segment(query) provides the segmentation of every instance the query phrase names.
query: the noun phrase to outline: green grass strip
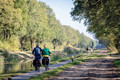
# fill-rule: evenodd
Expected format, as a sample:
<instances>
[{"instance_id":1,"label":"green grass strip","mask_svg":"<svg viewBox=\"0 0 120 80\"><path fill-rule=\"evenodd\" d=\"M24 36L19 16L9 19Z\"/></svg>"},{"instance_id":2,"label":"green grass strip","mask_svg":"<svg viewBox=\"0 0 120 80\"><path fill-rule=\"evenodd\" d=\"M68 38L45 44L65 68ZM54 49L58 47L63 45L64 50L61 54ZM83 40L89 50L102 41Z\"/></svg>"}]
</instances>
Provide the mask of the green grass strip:
<instances>
[{"instance_id":1,"label":"green grass strip","mask_svg":"<svg viewBox=\"0 0 120 80\"><path fill-rule=\"evenodd\" d=\"M119 70L120 68L120 59L118 59L113 62L114 66L118 68Z\"/></svg>"},{"instance_id":2,"label":"green grass strip","mask_svg":"<svg viewBox=\"0 0 120 80\"><path fill-rule=\"evenodd\" d=\"M120 55L119 53L107 53L110 55Z\"/></svg>"},{"instance_id":3,"label":"green grass strip","mask_svg":"<svg viewBox=\"0 0 120 80\"><path fill-rule=\"evenodd\" d=\"M0 74L0 80L2 80L6 78L11 77L22 74L23 73L30 72L28 71L33 71L35 69L33 68L30 69L20 70L16 72L6 73L8 74L3 73L5 74Z\"/></svg>"}]
</instances>

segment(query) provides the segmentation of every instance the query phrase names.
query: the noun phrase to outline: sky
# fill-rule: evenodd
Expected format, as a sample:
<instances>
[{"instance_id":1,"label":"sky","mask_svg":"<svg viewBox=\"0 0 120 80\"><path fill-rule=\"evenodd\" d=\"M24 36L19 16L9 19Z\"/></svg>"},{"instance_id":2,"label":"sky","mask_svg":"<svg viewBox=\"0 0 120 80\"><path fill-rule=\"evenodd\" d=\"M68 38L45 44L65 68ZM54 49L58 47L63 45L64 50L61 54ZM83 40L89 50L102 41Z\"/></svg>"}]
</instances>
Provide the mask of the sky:
<instances>
[{"instance_id":1,"label":"sky","mask_svg":"<svg viewBox=\"0 0 120 80\"><path fill-rule=\"evenodd\" d=\"M71 9L75 6L73 4L73 0L38 0L44 2L45 2L47 6L48 5L53 9L53 13L54 12L57 19L58 20L59 20L62 25L68 25L77 30L79 30L80 33L83 33L87 36L93 39L94 39L93 35L87 32L86 29L87 31L87 26L84 26L83 22L85 21L81 21L81 23L77 22L78 21L73 21L71 15L70 16Z\"/></svg>"}]
</instances>

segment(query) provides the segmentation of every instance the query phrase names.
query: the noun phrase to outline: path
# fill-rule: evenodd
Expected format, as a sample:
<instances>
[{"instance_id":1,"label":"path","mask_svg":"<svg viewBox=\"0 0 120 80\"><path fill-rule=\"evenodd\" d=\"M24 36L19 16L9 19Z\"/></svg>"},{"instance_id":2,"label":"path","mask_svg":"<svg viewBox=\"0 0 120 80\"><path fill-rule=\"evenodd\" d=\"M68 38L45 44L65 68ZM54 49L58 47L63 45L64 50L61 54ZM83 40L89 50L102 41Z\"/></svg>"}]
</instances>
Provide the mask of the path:
<instances>
[{"instance_id":1,"label":"path","mask_svg":"<svg viewBox=\"0 0 120 80\"><path fill-rule=\"evenodd\" d=\"M84 62L80 64L67 69L63 72L59 73L59 75L53 78L47 79L48 80L120 80L120 75L118 73L119 70L113 66L112 62L116 59L118 58L114 58L110 57L109 58L97 59L89 60ZM107 55L103 52L101 53L99 53L99 55L103 54Z\"/></svg>"},{"instance_id":2,"label":"path","mask_svg":"<svg viewBox=\"0 0 120 80\"><path fill-rule=\"evenodd\" d=\"M37 72L33 71L19 75L11 78L13 79L11 80L25 80L29 79L34 76L36 76L44 72L45 72L45 68L44 67L40 69L40 72ZM49 70L57 68L66 64L70 62L71 62L71 60L67 60L67 61L62 62L52 65L50 65L50 69ZM7 78L6 80L8 80Z\"/></svg>"}]
</instances>

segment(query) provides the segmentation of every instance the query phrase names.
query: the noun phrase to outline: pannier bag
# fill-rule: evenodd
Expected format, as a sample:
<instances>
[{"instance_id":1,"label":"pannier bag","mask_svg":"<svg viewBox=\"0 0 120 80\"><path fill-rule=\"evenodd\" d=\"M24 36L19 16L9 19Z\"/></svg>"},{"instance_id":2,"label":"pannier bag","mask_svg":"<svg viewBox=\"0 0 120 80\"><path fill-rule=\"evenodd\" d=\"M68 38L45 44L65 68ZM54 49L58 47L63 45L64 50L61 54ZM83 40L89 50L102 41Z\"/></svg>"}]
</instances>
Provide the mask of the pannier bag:
<instances>
[{"instance_id":1,"label":"pannier bag","mask_svg":"<svg viewBox=\"0 0 120 80\"><path fill-rule=\"evenodd\" d=\"M39 68L41 66L40 59L34 59L33 62L33 66L36 66L36 64Z\"/></svg>"},{"instance_id":2,"label":"pannier bag","mask_svg":"<svg viewBox=\"0 0 120 80\"><path fill-rule=\"evenodd\" d=\"M48 65L49 63L49 58L48 57L44 57L42 60L42 65ZM46 62L46 63L45 64L45 62Z\"/></svg>"}]
</instances>

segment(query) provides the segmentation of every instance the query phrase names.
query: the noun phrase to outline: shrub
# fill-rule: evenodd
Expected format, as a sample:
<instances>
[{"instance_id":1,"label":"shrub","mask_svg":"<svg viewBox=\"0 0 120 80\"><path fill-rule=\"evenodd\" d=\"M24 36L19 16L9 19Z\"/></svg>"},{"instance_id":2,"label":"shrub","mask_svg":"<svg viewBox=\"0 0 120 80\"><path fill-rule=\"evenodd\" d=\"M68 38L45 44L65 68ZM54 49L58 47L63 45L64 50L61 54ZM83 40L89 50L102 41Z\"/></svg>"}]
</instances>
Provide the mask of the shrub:
<instances>
[{"instance_id":1,"label":"shrub","mask_svg":"<svg viewBox=\"0 0 120 80\"><path fill-rule=\"evenodd\" d=\"M3 44L1 40L0 42L0 49L2 49L4 45Z\"/></svg>"},{"instance_id":2,"label":"shrub","mask_svg":"<svg viewBox=\"0 0 120 80\"><path fill-rule=\"evenodd\" d=\"M64 48L64 52L65 52L69 54L79 53L79 50L75 48L71 47L66 47Z\"/></svg>"},{"instance_id":3,"label":"shrub","mask_svg":"<svg viewBox=\"0 0 120 80\"><path fill-rule=\"evenodd\" d=\"M9 38L11 39L0 41L0 49L4 49L10 51L18 51L20 46L20 43L18 38L13 36L14 37Z\"/></svg>"},{"instance_id":4,"label":"shrub","mask_svg":"<svg viewBox=\"0 0 120 80\"><path fill-rule=\"evenodd\" d=\"M51 61L55 61L59 59L65 58L67 55L67 53L54 53L56 54L52 54L51 59Z\"/></svg>"}]
</instances>

